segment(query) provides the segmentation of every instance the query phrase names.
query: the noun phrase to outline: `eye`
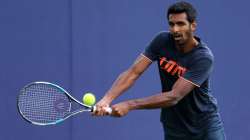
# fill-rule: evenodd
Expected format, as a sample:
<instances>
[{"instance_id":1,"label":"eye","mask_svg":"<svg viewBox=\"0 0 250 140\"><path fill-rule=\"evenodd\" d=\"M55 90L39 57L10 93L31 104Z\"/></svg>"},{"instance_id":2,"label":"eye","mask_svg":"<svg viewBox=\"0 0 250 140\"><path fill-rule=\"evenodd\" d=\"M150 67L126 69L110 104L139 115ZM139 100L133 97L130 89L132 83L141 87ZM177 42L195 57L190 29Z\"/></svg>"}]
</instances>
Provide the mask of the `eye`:
<instances>
[{"instance_id":1,"label":"eye","mask_svg":"<svg viewBox=\"0 0 250 140\"><path fill-rule=\"evenodd\" d=\"M177 22L178 27L179 26L183 26L186 25L185 22Z\"/></svg>"},{"instance_id":2,"label":"eye","mask_svg":"<svg viewBox=\"0 0 250 140\"><path fill-rule=\"evenodd\" d=\"M172 27L174 26L174 23L173 22L169 22L169 26Z\"/></svg>"}]
</instances>

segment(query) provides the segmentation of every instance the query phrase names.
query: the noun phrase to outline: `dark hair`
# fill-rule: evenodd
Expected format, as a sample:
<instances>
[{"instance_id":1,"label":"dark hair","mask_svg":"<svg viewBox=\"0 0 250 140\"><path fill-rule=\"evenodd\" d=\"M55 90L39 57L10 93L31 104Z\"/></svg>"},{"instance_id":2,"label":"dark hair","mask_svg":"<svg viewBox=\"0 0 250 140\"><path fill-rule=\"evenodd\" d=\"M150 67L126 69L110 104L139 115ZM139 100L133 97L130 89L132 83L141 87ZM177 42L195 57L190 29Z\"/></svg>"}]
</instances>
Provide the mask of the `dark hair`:
<instances>
[{"instance_id":1,"label":"dark hair","mask_svg":"<svg viewBox=\"0 0 250 140\"><path fill-rule=\"evenodd\" d=\"M197 14L196 10L190 3L182 1L175 3L168 8L167 14L167 18L169 21L169 15L172 14L186 13L187 17L187 20L191 23L195 21L196 21Z\"/></svg>"}]
</instances>

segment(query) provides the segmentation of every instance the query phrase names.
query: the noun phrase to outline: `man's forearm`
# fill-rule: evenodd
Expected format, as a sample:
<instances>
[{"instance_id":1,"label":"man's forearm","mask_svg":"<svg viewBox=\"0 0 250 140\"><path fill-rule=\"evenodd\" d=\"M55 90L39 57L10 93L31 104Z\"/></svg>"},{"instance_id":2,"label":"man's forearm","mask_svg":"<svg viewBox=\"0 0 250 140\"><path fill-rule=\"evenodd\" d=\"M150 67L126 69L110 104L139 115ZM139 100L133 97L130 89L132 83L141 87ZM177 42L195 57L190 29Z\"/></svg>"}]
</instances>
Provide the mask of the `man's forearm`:
<instances>
[{"instance_id":1,"label":"man's forearm","mask_svg":"<svg viewBox=\"0 0 250 140\"><path fill-rule=\"evenodd\" d=\"M116 80L112 86L109 90L104 97L106 99L110 101L111 101L115 99L119 96L129 88L133 85L137 78L136 76L131 75L130 71L125 71L127 72L122 73Z\"/></svg>"},{"instance_id":2,"label":"man's forearm","mask_svg":"<svg viewBox=\"0 0 250 140\"><path fill-rule=\"evenodd\" d=\"M121 74L119 76L114 83L110 89L105 95L103 98L106 101L110 103L116 98L126 91L127 89L131 87L142 73L149 67L152 62L147 58L144 56L140 55L136 60L132 66L127 70Z\"/></svg>"},{"instance_id":3,"label":"man's forearm","mask_svg":"<svg viewBox=\"0 0 250 140\"><path fill-rule=\"evenodd\" d=\"M130 110L141 109L149 109L162 108L172 106L176 104L177 104L180 99L181 98L175 95L170 91L170 92L166 92L162 93L147 97L138 99L131 100L127 101L129 105L130 109Z\"/></svg>"}]
</instances>

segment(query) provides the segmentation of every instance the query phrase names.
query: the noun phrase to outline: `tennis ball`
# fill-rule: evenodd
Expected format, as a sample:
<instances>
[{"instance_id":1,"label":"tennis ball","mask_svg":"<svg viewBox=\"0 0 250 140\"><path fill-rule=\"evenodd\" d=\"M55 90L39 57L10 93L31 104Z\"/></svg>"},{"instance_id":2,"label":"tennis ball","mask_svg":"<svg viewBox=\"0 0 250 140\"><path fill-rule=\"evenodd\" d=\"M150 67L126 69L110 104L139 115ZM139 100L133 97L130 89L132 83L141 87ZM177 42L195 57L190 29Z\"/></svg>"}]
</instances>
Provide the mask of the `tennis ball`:
<instances>
[{"instance_id":1,"label":"tennis ball","mask_svg":"<svg viewBox=\"0 0 250 140\"><path fill-rule=\"evenodd\" d=\"M90 106L94 105L96 100L95 97L95 95L91 93L85 93L82 100L83 100L83 103Z\"/></svg>"}]
</instances>

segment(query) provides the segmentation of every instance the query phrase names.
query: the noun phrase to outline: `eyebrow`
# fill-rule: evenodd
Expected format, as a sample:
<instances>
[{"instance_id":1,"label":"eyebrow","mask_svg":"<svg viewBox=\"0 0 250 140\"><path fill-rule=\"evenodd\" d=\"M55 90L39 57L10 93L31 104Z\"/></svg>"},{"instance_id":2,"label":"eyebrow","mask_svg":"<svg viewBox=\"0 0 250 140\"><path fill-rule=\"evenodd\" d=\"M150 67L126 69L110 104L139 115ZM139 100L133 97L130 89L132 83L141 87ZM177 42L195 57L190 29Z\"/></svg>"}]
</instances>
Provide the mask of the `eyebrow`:
<instances>
[{"instance_id":1,"label":"eyebrow","mask_svg":"<svg viewBox=\"0 0 250 140\"><path fill-rule=\"evenodd\" d=\"M183 21L178 21L176 22L170 21L167 23L172 24L182 24L186 22Z\"/></svg>"}]
</instances>

